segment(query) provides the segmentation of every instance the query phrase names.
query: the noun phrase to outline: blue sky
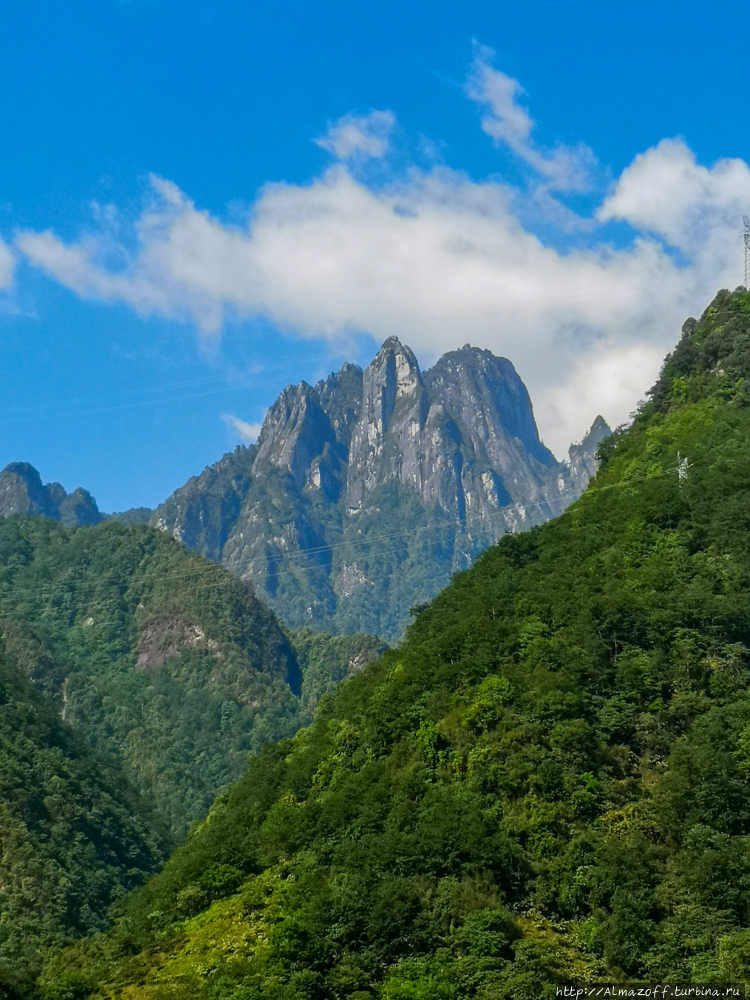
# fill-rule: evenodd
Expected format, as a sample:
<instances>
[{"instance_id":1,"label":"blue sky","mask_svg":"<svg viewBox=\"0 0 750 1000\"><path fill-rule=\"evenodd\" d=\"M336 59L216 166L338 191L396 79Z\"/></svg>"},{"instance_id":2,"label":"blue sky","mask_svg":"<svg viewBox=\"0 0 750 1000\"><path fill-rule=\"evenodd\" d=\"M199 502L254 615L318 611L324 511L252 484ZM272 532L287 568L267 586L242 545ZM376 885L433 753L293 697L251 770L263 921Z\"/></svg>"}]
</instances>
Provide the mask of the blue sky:
<instances>
[{"instance_id":1,"label":"blue sky","mask_svg":"<svg viewBox=\"0 0 750 1000\"><path fill-rule=\"evenodd\" d=\"M304 3L177 0L72 0L69 4L30 2L3 8L0 197L0 463L28 459L50 480L90 489L104 510L154 504L251 432L286 382L319 379L346 359L366 364L384 337L396 333L428 365L440 352L470 342L509 356L530 388L544 438L560 456L600 410L612 423L623 419L642 396L685 316L702 308L716 289L743 280L738 232L743 212L750 212L750 142L744 69L749 10L738 3L632 3L616 9L599 3Z\"/></svg>"}]
</instances>

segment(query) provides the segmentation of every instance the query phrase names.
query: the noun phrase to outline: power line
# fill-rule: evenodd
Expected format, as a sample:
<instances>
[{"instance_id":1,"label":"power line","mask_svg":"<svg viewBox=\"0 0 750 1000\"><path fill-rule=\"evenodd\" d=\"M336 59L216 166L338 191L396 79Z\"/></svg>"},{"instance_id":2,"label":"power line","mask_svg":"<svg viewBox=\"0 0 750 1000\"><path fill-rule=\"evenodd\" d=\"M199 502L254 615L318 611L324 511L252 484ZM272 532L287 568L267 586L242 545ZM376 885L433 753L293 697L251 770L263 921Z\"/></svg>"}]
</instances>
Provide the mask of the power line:
<instances>
[{"instance_id":1,"label":"power line","mask_svg":"<svg viewBox=\"0 0 750 1000\"><path fill-rule=\"evenodd\" d=\"M23 412L23 408L14 407L11 412L18 416L7 416L0 411L0 419L5 422L23 420L35 417L46 411L63 409L66 415L74 415L80 413L100 412L177 401L253 387L252 383L236 386L230 385L232 379L241 379L250 376L260 376L266 373L285 369L296 365L295 359L288 359L282 362L266 365L255 365L245 369L235 370L207 376L133 389L120 390L101 397L75 397L27 407L27 416ZM112 401L135 396L147 396L172 390L188 389L220 381L225 384L213 389L206 389L177 396L145 399L122 403L112 403ZM95 409L65 409L82 404L107 404ZM315 362L329 357L328 352L321 352L310 359Z\"/></svg>"},{"instance_id":2,"label":"power line","mask_svg":"<svg viewBox=\"0 0 750 1000\"><path fill-rule=\"evenodd\" d=\"M465 524L467 518L447 518L442 521L392 532L382 533L364 538L344 540L295 552L269 554L256 556L248 562L249 567L258 562L264 563L285 561L293 565L279 568L281 572L292 576L295 562L301 565L312 556L345 547L366 546L393 538L414 535L429 531L443 530L452 526ZM0 602L10 595L39 594L71 584L67 593L76 596L86 592L103 594L110 593L112 588L132 581L132 577L123 577L118 580L110 581L106 589L98 582L83 585L63 579L50 586L11 589L9 594L0 592ZM603 492L631 487L635 483L663 478L674 473L680 478L681 464L658 473L639 476L603 486L590 487L581 494L571 491L559 494L560 498L584 499ZM547 499L529 504L515 503L491 512L472 515L472 519L486 523L487 519L507 515L513 512L520 513L519 507L525 511L551 505ZM144 576L142 583L166 585L175 580L182 584L193 576L203 576L206 571L205 566L193 573L181 571L174 575ZM215 578L198 587L180 586L179 593L202 593L208 589L215 590L218 582ZM246 577L236 577L220 563L210 560L206 560L227 573L226 582L246 583L251 581Z\"/></svg>"}]
</instances>

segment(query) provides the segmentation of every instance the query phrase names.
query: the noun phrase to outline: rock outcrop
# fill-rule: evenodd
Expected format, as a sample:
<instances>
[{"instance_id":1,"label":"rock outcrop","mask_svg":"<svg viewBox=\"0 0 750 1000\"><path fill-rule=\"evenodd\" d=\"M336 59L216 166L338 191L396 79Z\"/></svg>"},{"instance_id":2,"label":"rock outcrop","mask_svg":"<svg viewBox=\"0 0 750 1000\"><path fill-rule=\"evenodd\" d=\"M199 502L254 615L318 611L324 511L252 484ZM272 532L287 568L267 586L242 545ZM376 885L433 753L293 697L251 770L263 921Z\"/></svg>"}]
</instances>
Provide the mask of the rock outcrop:
<instances>
[{"instance_id":1,"label":"rock outcrop","mask_svg":"<svg viewBox=\"0 0 750 1000\"><path fill-rule=\"evenodd\" d=\"M154 513L151 523L251 582L289 624L345 632L366 631L392 640L401 633L410 608L433 597L456 570L465 568L503 533L522 530L559 514L584 489L595 468L596 445L610 431L599 417L582 444L571 447L570 463L559 463L539 438L527 390L509 361L468 345L444 356L423 374L412 351L394 337L387 340L365 372L350 363L317 385L288 385L269 410L256 445L235 450L179 489Z\"/></svg>"},{"instance_id":2,"label":"rock outcrop","mask_svg":"<svg viewBox=\"0 0 750 1000\"><path fill-rule=\"evenodd\" d=\"M598 415L588 433L580 443L571 445L569 452L569 474L574 490L579 493L583 491L597 470L598 464L596 456L598 447L602 440L611 435L611 430L602 417Z\"/></svg>"},{"instance_id":3,"label":"rock outcrop","mask_svg":"<svg viewBox=\"0 0 750 1000\"><path fill-rule=\"evenodd\" d=\"M59 483L43 484L39 472L27 462L17 462L8 464L0 474L0 516L8 516L15 513L27 515L40 515L56 519L68 527L74 527L99 523L103 518L94 499L86 490L79 488L69 495Z\"/></svg>"}]
</instances>

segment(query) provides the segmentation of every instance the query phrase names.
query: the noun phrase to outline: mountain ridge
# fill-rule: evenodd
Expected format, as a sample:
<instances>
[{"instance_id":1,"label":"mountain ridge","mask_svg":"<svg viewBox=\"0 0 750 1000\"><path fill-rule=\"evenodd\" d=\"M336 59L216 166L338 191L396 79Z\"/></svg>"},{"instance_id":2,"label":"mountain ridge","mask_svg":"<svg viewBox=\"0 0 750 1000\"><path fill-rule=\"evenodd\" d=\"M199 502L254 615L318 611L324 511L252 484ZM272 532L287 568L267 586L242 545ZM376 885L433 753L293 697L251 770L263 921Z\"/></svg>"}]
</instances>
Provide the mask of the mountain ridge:
<instances>
[{"instance_id":1,"label":"mountain ridge","mask_svg":"<svg viewBox=\"0 0 750 1000\"><path fill-rule=\"evenodd\" d=\"M96 524L103 520L95 501L89 492L80 487L69 495L59 483L43 484L38 471L27 462L12 462L0 472L0 517L14 514L47 516L59 521L68 527Z\"/></svg>"},{"instance_id":2,"label":"mountain ridge","mask_svg":"<svg viewBox=\"0 0 750 1000\"><path fill-rule=\"evenodd\" d=\"M50 965L44 981L51 989L66 981L99 998L224 1000L238 996L358 1000L551 1000L563 986L642 982L718 986L750 983L750 575L750 292L720 292L698 322L691 320L632 424L600 445L601 465L593 485L561 516L522 534L506 535L416 615L403 643L339 686L319 707L311 727L280 746L266 748L156 878L128 899L122 920L107 938L82 943Z\"/></svg>"},{"instance_id":3,"label":"mountain ridge","mask_svg":"<svg viewBox=\"0 0 750 1000\"><path fill-rule=\"evenodd\" d=\"M336 632L367 631L394 640L406 623L405 608L429 600L456 570L465 568L503 532L521 530L557 514L582 491L594 469L596 444L608 430L601 417L571 457L576 466L559 463L540 441L528 392L509 361L469 345L445 355L423 374L412 351L391 336L364 371L349 363L316 384L288 385L268 411L256 445L235 450L180 488L154 512L151 524L223 564L242 579L248 579L284 620L296 627L326 628ZM384 577L400 576L397 594ZM420 544L403 541L412 532Z\"/></svg>"},{"instance_id":4,"label":"mountain ridge","mask_svg":"<svg viewBox=\"0 0 750 1000\"><path fill-rule=\"evenodd\" d=\"M596 468L596 448L609 429L600 416L581 443L570 446L568 462L559 463L539 438L529 395L510 361L469 345L445 354L423 373L413 352L391 336L364 371L350 363L315 384L287 385L268 411L255 445L238 447L190 479L153 512L140 508L110 515L99 511L94 499L81 487L68 496L58 483L43 484L37 470L27 463L11 463L0 474L0 512L49 516L72 528L113 520L125 524L149 523L248 582L289 626L345 634L365 632L397 640L408 620L407 609L431 599L456 571L466 568L504 533L524 530L561 512L584 488Z\"/></svg>"}]
</instances>

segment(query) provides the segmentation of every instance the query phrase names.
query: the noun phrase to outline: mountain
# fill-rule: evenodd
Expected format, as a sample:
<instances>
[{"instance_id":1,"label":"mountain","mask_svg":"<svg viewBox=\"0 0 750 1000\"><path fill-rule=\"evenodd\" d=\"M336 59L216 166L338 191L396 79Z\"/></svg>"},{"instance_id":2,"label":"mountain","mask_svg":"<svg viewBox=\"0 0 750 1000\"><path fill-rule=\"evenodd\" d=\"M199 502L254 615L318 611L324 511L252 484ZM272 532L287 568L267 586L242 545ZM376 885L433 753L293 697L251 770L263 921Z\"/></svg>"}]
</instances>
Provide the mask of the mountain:
<instances>
[{"instance_id":1,"label":"mountain","mask_svg":"<svg viewBox=\"0 0 750 1000\"><path fill-rule=\"evenodd\" d=\"M524 1000L553 997L560 983L644 981L695 984L750 983L750 467L750 293L720 293L699 321L691 321L632 425L599 445L602 465L589 489L562 516L522 534L507 534L417 614L402 644L339 685L320 705L311 728L254 756L244 778L219 799L158 876L129 898L120 921L106 937L78 945L50 964L44 978L45 996L126 997L130 1000L238 998Z\"/></svg>"},{"instance_id":2,"label":"mountain","mask_svg":"<svg viewBox=\"0 0 750 1000\"><path fill-rule=\"evenodd\" d=\"M568 463L569 473L574 489L581 493L585 490L589 482L596 474L598 467L598 460L597 456L599 444L611 435L611 430L602 417L598 416L588 433L580 443L572 444L569 450L569 458Z\"/></svg>"},{"instance_id":3,"label":"mountain","mask_svg":"<svg viewBox=\"0 0 750 1000\"><path fill-rule=\"evenodd\" d=\"M274 616L246 586L215 565L185 550L171 539L146 527L123 526L111 521L72 531L50 519L11 517L0 521L0 620L6 645L19 650L27 678L56 708L62 720L77 731L95 751L120 763L126 776L179 841L191 822L202 817L221 788L244 772L247 752L267 739L290 734L298 728L298 700L301 678L294 651Z\"/></svg>"},{"instance_id":4,"label":"mountain","mask_svg":"<svg viewBox=\"0 0 750 1000\"><path fill-rule=\"evenodd\" d=\"M469 345L445 355L423 374L411 350L394 337L388 339L365 371L349 363L317 385L288 385L268 412L257 445L235 449L172 494L155 512L143 507L105 515L88 492L80 488L68 495L59 483L45 484L29 463L13 462L0 473L0 514L45 515L73 528L111 520L128 525L149 523L249 582L290 626L344 634L367 633L395 640L404 630L410 608L426 602L502 534L526 529L559 513L582 492L596 468L596 447L611 432L600 416L583 442L571 447L568 463L559 463L539 439L529 395L510 362Z\"/></svg>"},{"instance_id":5,"label":"mountain","mask_svg":"<svg viewBox=\"0 0 750 1000\"><path fill-rule=\"evenodd\" d=\"M125 524L147 524L154 512L149 508L141 507L111 514L100 513L96 502L89 492L79 487L69 495L59 483L43 484L39 472L27 462L12 462L0 472L0 516L6 517L14 514L46 516L59 521L67 527L77 527L96 524L110 518Z\"/></svg>"},{"instance_id":6,"label":"mountain","mask_svg":"<svg viewBox=\"0 0 750 1000\"><path fill-rule=\"evenodd\" d=\"M167 536L143 526L125 526L112 521L72 532L50 519L13 517L0 521L0 623L6 648L18 649L29 682L55 706L62 720L99 753L119 763L128 780L159 815L177 843L192 822L203 818L217 793L244 772L248 753L268 741L291 735L306 722L318 699L341 677L360 667L384 648L380 641L362 635L336 640L322 634L309 676L302 675L311 659L309 636L300 635L298 653L295 633L284 633L273 613L258 600L251 588L220 567L184 549Z\"/></svg>"},{"instance_id":7,"label":"mountain","mask_svg":"<svg viewBox=\"0 0 750 1000\"><path fill-rule=\"evenodd\" d=\"M79 488L69 495L59 483L43 484L38 471L27 462L15 462L8 465L0 474L0 516L8 516L12 514L40 515L56 519L68 527L97 524L103 519L94 500L86 490Z\"/></svg>"},{"instance_id":8,"label":"mountain","mask_svg":"<svg viewBox=\"0 0 750 1000\"><path fill-rule=\"evenodd\" d=\"M103 515L103 517L110 517L114 520L124 524L147 524L154 513L151 508L141 507L136 508L131 508L122 512L116 512L109 515Z\"/></svg>"},{"instance_id":9,"label":"mountain","mask_svg":"<svg viewBox=\"0 0 750 1000\"><path fill-rule=\"evenodd\" d=\"M38 693L25 675L28 651L4 640L0 652L0 845L0 997L19 996L40 971L44 948L61 947L77 936L107 927L108 906L155 871L165 858L168 839L155 818L114 763L95 754L84 739L61 720L53 705Z\"/></svg>"},{"instance_id":10,"label":"mountain","mask_svg":"<svg viewBox=\"0 0 750 1000\"><path fill-rule=\"evenodd\" d=\"M203 820L216 795L245 772L249 753L306 725L319 699L341 679L360 670L386 646L368 635L340 637L283 631L272 612L259 602L248 585L153 529L110 522L72 530L46 517L13 515L0 522L0 997L23 995L46 949L107 926L109 905L155 870L195 821Z\"/></svg>"},{"instance_id":11,"label":"mountain","mask_svg":"<svg viewBox=\"0 0 750 1000\"><path fill-rule=\"evenodd\" d=\"M365 372L350 363L316 385L287 386L268 412L256 446L237 449L177 490L154 514L151 523L248 581L289 625L347 633L362 631L394 639L402 633L410 608L432 598L458 569L464 569L503 533L522 530L560 513L584 488L594 470L596 445L610 431L600 416L586 439L571 451L571 465L558 463L539 438L528 393L510 362L469 345L445 355L423 374L411 350L389 337Z\"/></svg>"}]
</instances>

